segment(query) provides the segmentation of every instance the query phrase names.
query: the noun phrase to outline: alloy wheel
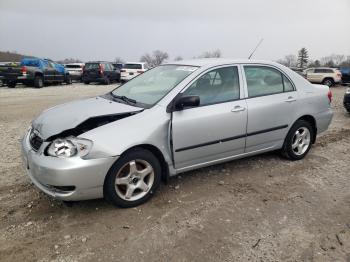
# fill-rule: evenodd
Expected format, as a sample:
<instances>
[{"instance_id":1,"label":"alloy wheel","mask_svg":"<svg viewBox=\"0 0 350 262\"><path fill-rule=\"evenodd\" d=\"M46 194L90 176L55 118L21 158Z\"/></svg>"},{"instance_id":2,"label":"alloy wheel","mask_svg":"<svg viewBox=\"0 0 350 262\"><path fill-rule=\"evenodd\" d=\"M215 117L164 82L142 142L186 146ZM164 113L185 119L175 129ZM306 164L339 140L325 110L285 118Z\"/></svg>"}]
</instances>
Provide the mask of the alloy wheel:
<instances>
[{"instance_id":1,"label":"alloy wheel","mask_svg":"<svg viewBox=\"0 0 350 262\"><path fill-rule=\"evenodd\" d=\"M118 172L116 176L115 183L115 189L118 196L124 200L129 201L135 201L140 199L146 195L152 187L155 177L154 170L150 163L144 160L137 159L129 162L124 165Z\"/></svg>"},{"instance_id":2,"label":"alloy wheel","mask_svg":"<svg viewBox=\"0 0 350 262\"><path fill-rule=\"evenodd\" d=\"M310 132L307 127L300 127L295 133L292 140L292 150L293 150L295 154L299 156L304 154L308 149L310 145L311 141L311 137Z\"/></svg>"}]
</instances>

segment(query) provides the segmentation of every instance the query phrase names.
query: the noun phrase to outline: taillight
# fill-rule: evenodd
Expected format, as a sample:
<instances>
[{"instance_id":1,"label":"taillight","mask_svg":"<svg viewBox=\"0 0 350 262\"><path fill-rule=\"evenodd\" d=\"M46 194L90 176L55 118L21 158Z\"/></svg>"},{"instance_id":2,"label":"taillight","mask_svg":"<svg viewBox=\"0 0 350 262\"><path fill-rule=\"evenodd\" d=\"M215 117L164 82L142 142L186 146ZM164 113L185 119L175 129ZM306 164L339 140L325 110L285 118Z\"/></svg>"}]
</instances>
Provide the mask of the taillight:
<instances>
[{"instance_id":1,"label":"taillight","mask_svg":"<svg viewBox=\"0 0 350 262\"><path fill-rule=\"evenodd\" d=\"M331 90L329 90L327 95L329 100L329 103L333 102L332 101L332 94Z\"/></svg>"},{"instance_id":2,"label":"taillight","mask_svg":"<svg viewBox=\"0 0 350 262\"><path fill-rule=\"evenodd\" d=\"M27 74L27 68L24 66L22 66L21 69L22 74L25 75Z\"/></svg>"},{"instance_id":3,"label":"taillight","mask_svg":"<svg viewBox=\"0 0 350 262\"><path fill-rule=\"evenodd\" d=\"M103 74L103 71L104 69L102 64L99 64L99 73L102 74Z\"/></svg>"},{"instance_id":4,"label":"taillight","mask_svg":"<svg viewBox=\"0 0 350 262\"><path fill-rule=\"evenodd\" d=\"M139 70L138 69L137 73L141 74L145 72L141 70Z\"/></svg>"}]
</instances>

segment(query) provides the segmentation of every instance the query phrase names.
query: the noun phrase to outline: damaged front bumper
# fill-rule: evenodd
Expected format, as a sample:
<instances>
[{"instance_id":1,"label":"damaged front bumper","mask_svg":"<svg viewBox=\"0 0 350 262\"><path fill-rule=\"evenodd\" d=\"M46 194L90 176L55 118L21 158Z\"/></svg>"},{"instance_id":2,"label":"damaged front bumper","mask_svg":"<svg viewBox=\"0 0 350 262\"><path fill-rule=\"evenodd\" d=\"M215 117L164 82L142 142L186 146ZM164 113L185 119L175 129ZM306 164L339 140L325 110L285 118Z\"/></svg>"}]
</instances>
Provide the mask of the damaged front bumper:
<instances>
[{"instance_id":1,"label":"damaged front bumper","mask_svg":"<svg viewBox=\"0 0 350 262\"><path fill-rule=\"evenodd\" d=\"M118 156L93 159L83 159L78 156L67 158L61 158L46 156L43 149L46 145L44 143L38 151L33 150L29 141L29 131L22 140L22 154L25 170L35 186L47 194L58 199L68 201L74 201L90 199L103 198L103 185L106 174L115 161L117 160Z\"/></svg>"}]
</instances>

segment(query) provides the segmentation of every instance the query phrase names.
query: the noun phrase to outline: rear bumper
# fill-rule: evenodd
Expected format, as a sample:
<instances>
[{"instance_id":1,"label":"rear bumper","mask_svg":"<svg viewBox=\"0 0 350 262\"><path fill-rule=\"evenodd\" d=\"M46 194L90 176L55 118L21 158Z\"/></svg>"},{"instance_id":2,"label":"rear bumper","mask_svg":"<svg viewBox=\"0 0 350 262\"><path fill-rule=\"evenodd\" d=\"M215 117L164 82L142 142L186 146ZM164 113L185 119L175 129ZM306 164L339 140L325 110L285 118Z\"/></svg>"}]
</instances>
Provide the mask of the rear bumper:
<instances>
[{"instance_id":1,"label":"rear bumper","mask_svg":"<svg viewBox=\"0 0 350 262\"><path fill-rule=\"evenodd\" d=\"M132 75L126 74L121 74L120 80L121 79L123 81L127 81L132 79L137 76L139 75L137 74Z\"/></svg>"},{"instance_id":2,"label":"rear bumper","mask_svg":"<svg viewBox=\"0 0 350 262\"><path fill-rule=\"evenodd\" d=\"M105 78L101 77L95 77L83 76L82 79L85 83L85 81L88 82L105 82L106 80Z\"/></svg>"},{"instance_id":3,"label":"rear bumper","mask_svg":"<svg viewBox=\"0 0 350 262\"><path fill-rule=\"evenodd\" d=\"M317 126L317 134L319 134L327 130L332 120L333 116L333 112L331 108L328 108L328 109L315 115L315 118Z\"/></svg>"}]
</instances>

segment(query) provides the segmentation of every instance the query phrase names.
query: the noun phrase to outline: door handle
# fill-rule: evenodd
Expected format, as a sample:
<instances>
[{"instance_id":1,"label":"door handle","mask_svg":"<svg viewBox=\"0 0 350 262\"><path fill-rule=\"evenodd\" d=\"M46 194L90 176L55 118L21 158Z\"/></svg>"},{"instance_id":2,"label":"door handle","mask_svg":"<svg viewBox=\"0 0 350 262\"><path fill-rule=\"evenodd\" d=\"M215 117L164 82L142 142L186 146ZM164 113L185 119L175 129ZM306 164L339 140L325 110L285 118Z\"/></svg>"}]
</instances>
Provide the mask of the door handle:
<instances>
[{"instance_id":1,"label":"door handle","mask_svg":"<svg viewBox=\"0 0 350 262\"><path fill-rule=\"evenodd\" d=\"M231 111L232 112L238 112L243 111L247 108L239 106L235 106Z\"/></svg>"},{"instance_id":2,"label":"door handle","mask_svg":"<svg viewBox=\"0 0 350 262\"><path fill-rule=\"evenodd\" d=\"M288 103L293 102L294 102L297 100L293 97L291 96L289 96L287 100L284 101L286 102L290 102Z\"/></svg>"}]
</instances>

